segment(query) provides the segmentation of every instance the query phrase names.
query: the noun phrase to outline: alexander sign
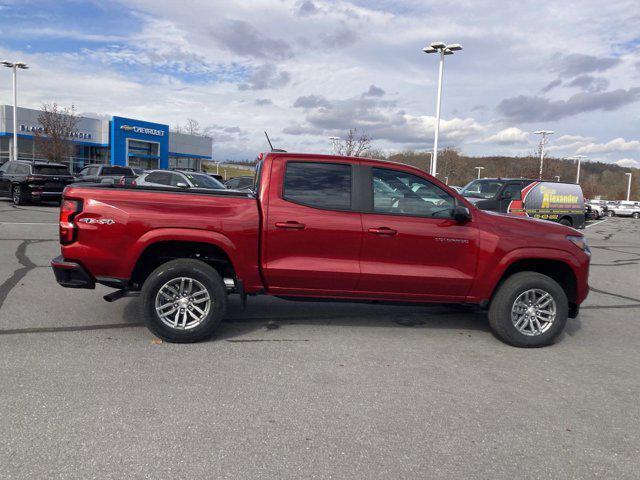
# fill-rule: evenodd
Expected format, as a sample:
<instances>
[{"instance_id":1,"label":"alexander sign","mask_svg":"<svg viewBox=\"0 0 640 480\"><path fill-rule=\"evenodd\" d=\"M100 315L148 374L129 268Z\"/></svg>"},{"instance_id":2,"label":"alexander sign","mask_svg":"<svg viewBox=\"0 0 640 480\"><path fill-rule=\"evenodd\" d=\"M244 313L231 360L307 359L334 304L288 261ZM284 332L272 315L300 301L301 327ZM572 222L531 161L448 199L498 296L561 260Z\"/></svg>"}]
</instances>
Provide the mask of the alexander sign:
<instances>
[{"instance_id":1,"label":"alexander sign","mask_svg":"<svg viewBox=\"0 0 640 480\"><path fill-rule=\"evenodd\" d=\"M140 134L144 134L156 136L164 136L166 131L151 128L135 126L125 125L121 125L120 128L121 130L130 131Z\"/></svg>"},{"instance_id":2,"label":"alexander sign","mask_svg":"<svg viewBox=\"0 0 640 480\"><path fill-rule=\"evenodd\" d=\"M35 133L45 134L43 126L37 125L32 125L20 124L20 132ZM88 132L75 131L70 133L69 138L78 139L88 140L92 139L92 134Z\"/></svg>"}]
</instances>

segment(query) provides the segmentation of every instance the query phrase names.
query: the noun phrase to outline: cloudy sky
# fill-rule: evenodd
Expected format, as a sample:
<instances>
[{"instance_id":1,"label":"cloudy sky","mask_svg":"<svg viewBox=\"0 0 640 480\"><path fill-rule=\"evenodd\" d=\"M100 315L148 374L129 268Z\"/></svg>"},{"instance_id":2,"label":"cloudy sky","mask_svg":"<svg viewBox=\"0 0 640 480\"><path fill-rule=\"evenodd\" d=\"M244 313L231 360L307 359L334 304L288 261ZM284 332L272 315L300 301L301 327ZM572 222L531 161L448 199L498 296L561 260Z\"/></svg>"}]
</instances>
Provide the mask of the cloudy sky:
<instances>
[{"instance_id":1,"label":"cloudy sky","mask_svg":"<svg viewBox=\"0 0 640 480\"><path fill-rule=\"evenodd\" d=\"M558 156L585 154L591 159L640 167L640 3L636 0L590 1L487 1L439 2L428 0L359 0L343 1L305 0L197 1L129 0L121 2L0 0L0 59L26 61L32 69L20 73L20 104L37 109L43 102L74 103L80 112L126 116L175 125L190 117L211 128L216 159L251 158L266 148L262 130L268 130L278 147L292 151L327 152L330 148L329 136L340 136L353 126L368 133L381 150L430 149L433 139L438 57L420 52L430 41L460 42L465 50L446 58L440 144L455 147L468 154L530 154L535 148L535 129L556 130L548 149ZM0 103L12 104L10 71L0 71Z\"/></svg>"}]
</instances>

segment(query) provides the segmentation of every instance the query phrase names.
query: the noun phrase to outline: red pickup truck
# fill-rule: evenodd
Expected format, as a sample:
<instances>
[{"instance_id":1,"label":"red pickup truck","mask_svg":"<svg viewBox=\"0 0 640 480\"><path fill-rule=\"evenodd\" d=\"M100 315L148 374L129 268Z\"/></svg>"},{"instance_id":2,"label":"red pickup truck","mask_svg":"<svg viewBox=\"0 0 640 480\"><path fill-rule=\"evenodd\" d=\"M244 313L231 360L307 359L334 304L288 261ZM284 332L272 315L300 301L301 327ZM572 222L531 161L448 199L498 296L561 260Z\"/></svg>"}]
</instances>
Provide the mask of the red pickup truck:
<instances>
[{"instance_id":1,"label":"red pickup truck","mask_svg":"<svg viewBox=\"0 0 640 480\"><path fill-rule=\"evenodd\" d=\"M71 185L65 189L60 214L61 255L51 262L59 285L74 288L95 288L95 282L120 289L104 298L109 301L125 295L140 295L141 312L151 332L170 342L195 342L211 336L224 317L228 294L239 294L244 302L248 295L266 294L291 299L338 299L342 300L474 304L487 310L494 333L511 345L529 347L548 345L562 332L568 317L575 317L588 292L589 249L582 234L571 228L545 221L478 210L458 193L422 171L406 165L360 158L286 153L268 153L257 166L255 193L113 185Z\"/></svg>"}]
</instances>

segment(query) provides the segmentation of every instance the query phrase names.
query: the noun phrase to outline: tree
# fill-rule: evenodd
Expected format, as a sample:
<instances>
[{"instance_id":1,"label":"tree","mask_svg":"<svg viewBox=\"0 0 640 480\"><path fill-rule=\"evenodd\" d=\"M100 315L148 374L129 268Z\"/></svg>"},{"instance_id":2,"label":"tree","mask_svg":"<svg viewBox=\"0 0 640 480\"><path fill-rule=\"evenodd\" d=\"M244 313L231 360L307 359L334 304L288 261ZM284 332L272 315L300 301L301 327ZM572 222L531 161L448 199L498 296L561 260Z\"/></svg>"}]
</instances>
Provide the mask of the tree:
<instances>
[{"instance_id":1,"label":"tree","mask_svg":"<svg viewBox=\"0 0 640 480\"><path fill-rule=\"evenodd\" d=\"M358 135L357 129L349 129L347 136L344 140L338 140L334 142L334 149L337 155L345 156L360 157L365 155L371 148L371 138L365 133Z\"/></svg>"},{"instance_id":2,"label":"tree","mask_svg":"<svg viewBox=\"0 0 640 480\"><path fill-rule=\"evenodd\" d=\"M202 128L198 120L192 118L188 118L183 126L178 124L172 127L172 131L176 133L207 137L210 135L212 128L210 127Z\"/></svg>"},{"instance_id":3,"label":"tree","mask_svg":"<svg viewBox=\"0 0 640 480\"><path fill-rule=\"evenodd\" d=\"M43 104L38 118L38 122L41 128L35 131L35 141L39 152L49 161L58 161L67 160L75 154L75 146L71 139L73 134L76 130L79 122L74 105L70 107L61 107L56 103Z\"/></svg>"}]
</instances>

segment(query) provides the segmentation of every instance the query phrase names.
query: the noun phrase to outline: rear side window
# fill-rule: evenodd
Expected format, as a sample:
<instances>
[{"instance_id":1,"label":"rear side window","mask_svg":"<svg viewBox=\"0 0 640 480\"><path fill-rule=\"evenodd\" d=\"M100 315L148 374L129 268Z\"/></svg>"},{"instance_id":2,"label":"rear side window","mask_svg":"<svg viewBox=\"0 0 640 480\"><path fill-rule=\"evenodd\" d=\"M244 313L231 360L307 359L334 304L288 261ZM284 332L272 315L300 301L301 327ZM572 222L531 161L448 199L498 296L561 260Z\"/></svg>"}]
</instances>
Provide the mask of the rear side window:
<instances>
[{"instance_id":1,"label":"rear side window","mask_svg":"<svg viewBox=\"0 0 640 480\"><path fill-rule=\"evenodd\" d=\"M171 185L171 175L167 172L154 172L147 175L145 179L146 182L165 185Z\"/></svg>"},{"instance_id":2,"label":"rear side window","mask_svg":"<svg viewBox=\"0 0 640 480\"><path fill-rule=\"evenodd\" d=\"M16 168L15 172L16 174L25 175L29 175L30 173L30 169L29 165L21 164L17 164L15 168Z\"/></svg>"},{"instance_id":3,"label":"rear side window","mask_svg":"<svg viewBox=\"0 0 640 480\"><path fill-rule=\"evenodd\" d=\"M130 168L120 167L104 167L101 172L101 175L117 175L136 176Z\"/></svg>"},{"instance_id":4,"label":"rear side window","mask_svg":"<svg viewBox=\"0 0 640 480\"><path fill-rule=\"evenodd\" d=\"M45 175L69 175L69 172L67 168L63 166L44 166L36 165L34 168L36 174Z\"/></svg>"},{"instance_id":5,"label":"rear side window","mask_svg":"<svg viewBox=\"0 0 640 480\"><path fill-rule=\"evenodd\" d=\"M352 173L350 165L326 163L298 162L288 162L286 168L284 183L284 198L293 202L319 208L339 210L347 210L351 208Z\"/></svg>"}]
</instances>

